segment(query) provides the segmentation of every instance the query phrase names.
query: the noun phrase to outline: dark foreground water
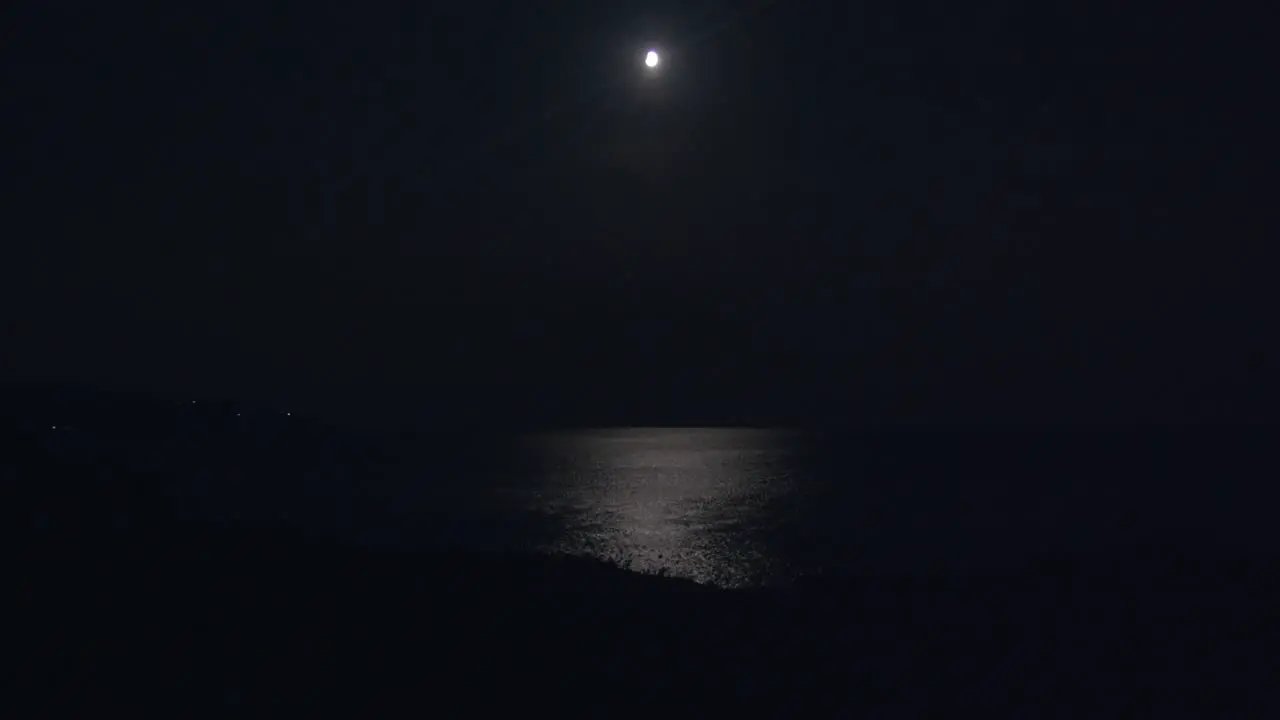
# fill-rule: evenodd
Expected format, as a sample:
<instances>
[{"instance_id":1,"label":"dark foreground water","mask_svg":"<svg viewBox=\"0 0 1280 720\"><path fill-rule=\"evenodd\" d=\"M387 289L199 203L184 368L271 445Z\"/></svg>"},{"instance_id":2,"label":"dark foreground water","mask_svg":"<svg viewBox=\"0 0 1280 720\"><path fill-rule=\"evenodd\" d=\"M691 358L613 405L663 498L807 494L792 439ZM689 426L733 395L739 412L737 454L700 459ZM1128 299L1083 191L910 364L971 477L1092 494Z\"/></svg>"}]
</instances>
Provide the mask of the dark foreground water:
<instances>
[{"instance_id":1,"label":"dark foreground water","mask_svg":"<svg viewBox=\"0 0 1280 720\"><path fill-rule=\"evenodd\" d=\"M902 433L874 435L726 428L634 428L552 432L513 436L417 437L374 460L328 464L302 472L247 466L208 471L194 487L198 505L258 522L286 524L365 542L405 546L568 553L607 559L632 569L733 587L788 582L802 575L828 571L906 574L954 573L1017 564L1043 553L1143 543L1221 541L1275 547L1266 511L1267 463L1255 438L1187 433Z\"/></svg>"},{"instance_id":2,"label":"dark foreground water","mask_svg":"<svg viewBox=\"0 0 1280 720\"><path fill-rule=\"evenodd\" d=\"M1276 717L1274 695L1277 588L1269 486L1277 475L1268 442L1201 433L809 433L728 429L625 429L504 436L465 434L357 438L289 425L273 430L165 422L24 435L0 461L0 477L32 521L14 568L21 666L16 687L32 691L32 702L71 702L76 710L162 708L171 716L194 703L232 708L295 706L310 715L390 710L500 709L513 692L561 715L649 717L701 714L830 717L935 715L960 706L981 717ZM467 551L514 550L590 555L642 570L732 586L785 582L805 573L828 570L835 576L776 591L726 591L620 571L593 561ZM866 574L916 575L1022 563L1047 549L1065 552L1025 572L920 582ZM226 528L173 511L172 499L191 512L259 526ZM389 552L359 543L464 552ZM1126 554L1126 546L1147 541L1168 552ZM151 514L162 522L133 522L130 513ZM317 542L315 533L359 542Z\"/></svg>"}]
</instances>

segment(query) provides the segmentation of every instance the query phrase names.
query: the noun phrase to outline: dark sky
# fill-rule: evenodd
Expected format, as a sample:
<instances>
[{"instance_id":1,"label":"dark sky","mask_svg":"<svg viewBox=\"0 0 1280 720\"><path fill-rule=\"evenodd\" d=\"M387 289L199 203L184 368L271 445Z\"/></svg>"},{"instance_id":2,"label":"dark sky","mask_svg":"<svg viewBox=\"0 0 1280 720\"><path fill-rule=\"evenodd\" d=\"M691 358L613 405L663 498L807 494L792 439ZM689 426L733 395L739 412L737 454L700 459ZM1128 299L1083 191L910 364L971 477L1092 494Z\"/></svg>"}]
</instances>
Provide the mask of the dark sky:
<instances>
[{"instance_id":1,"label":"dark sky","mask_svg":"<svg viewBox=\"0 0 1280 720\"><path fill-rule=\"evenodd\" d=\"M442 412L590 422L787 422L803 418L1001 420L1227 418L1260 412L1272 338L1262 303L1272 128L1262 20L1164 3L889 2L305 2L37 4L5 11L6 246L6 374L236 397L278 396L314 406L437 407ZM650 45L665 52L661 74L647 77L639 60Z\"/></svg>"}]
</instances>

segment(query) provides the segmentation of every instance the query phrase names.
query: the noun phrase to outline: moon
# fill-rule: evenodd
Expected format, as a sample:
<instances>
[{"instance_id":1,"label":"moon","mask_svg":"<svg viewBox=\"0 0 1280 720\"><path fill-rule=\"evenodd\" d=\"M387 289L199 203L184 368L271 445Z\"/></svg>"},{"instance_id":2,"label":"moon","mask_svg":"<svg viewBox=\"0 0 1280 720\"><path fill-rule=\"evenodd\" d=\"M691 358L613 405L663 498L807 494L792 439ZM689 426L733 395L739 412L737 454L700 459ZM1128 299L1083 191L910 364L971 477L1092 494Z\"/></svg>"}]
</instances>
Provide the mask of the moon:
<instances>
[{"instance_id":1,"label":"moon","mask_svg":"<svg viewBox=\"0 0 1280 720\"><path fill-rule=\"evenodd\" d=\"M658 54L655 50L649 50L645 57L644 63L649 68L656 68L660 62L660 58Z\"/></svg>"}]
</instances>

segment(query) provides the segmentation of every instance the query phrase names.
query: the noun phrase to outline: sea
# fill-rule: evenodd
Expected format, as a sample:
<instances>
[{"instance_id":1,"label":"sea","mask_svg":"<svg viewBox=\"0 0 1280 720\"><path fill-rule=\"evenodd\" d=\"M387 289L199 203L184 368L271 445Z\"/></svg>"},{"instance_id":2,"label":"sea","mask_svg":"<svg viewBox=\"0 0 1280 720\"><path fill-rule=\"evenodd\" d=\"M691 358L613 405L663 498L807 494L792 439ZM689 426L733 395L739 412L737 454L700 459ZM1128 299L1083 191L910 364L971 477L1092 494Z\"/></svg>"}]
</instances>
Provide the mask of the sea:
<instances>
[{"instance_id":1,"label":"sea","mask_svg":"<svg viewBox=\"0 0 1280 720\"><path fill-rule=\"evenodd\" d=\"M307 463L307 467L217 464L184 480L182 498L191 506L226 519L329 536L346 542L428 550L569 554L601 559L635 571L681 578L724 587L782 585L825 574L951 575L1017 566L1048 554L1167 543L1230 543L1279 548L1266 501L1270 482L1265 447L1237 433L1193 431L907 431L865 432L723 427L628 427L483 434L426 433L403 439L387 450L355 460Z\"/></svg>"}]
</instances>

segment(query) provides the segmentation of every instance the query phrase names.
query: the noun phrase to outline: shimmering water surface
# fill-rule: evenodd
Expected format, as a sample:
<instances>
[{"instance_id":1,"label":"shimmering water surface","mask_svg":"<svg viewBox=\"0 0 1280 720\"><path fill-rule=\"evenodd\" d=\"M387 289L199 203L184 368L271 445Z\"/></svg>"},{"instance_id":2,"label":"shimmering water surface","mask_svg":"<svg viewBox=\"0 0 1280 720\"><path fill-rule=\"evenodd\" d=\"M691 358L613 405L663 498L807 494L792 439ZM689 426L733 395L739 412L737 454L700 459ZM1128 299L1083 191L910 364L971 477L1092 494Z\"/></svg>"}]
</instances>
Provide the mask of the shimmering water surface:
<instances>
[{"instance_id":1,"label":"shimmering water surface","mask_svg":"<svg viewBox=\"0 0 1280 720\"><path fill-rule=\"evenodd\" d=\"M795 486L804 467L798 435L781 431L710 429L647 429L639 430L605 430L526 437L524 447L535 471L528 482L517 482L503 491L506 501L552 517L565 531L541 546L544 550L602 557L646 572L668 572L705 582L738 585L776 580L795 570L768 538L799 518L796 503L803 495Z\"/></svg>"},{"instance_id":2,"label":"shimmering water surface","mask_svg":"<svg viewBox=\"0 0 1280 720\"><path fill-rule=\"evenodd\" d=\"M1184 456L1185 440L1161 439L1145 444L1128 437L1002 435L957 437L910 434L888 439L737 428L637 428L569 431L465 440L423 438L381 461L305 473L285 484L244 475L208 479L204 491L240 513L266 513L270 520L319 527L359 540L429 547L569 553L606 559L639 571L668 574L726 586L784 583L814 571L947 572L1017 561L1037 551L1157 538L1198 538L1228 534L1255 543L1269 539L1271 523L1256 497L1263 482L1251 461L1232 460L1230 451L1212 448Z\"/></svg>"}]
</instances>

